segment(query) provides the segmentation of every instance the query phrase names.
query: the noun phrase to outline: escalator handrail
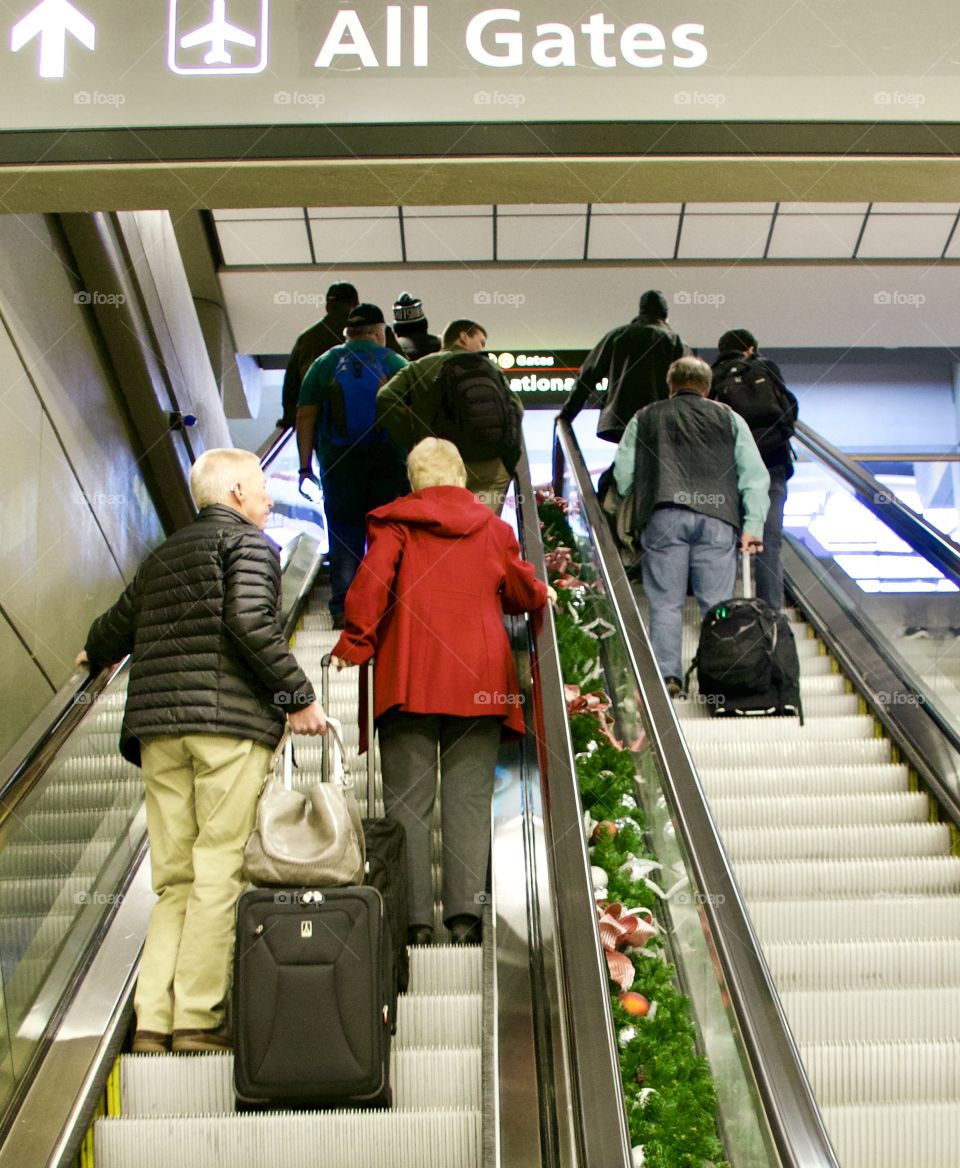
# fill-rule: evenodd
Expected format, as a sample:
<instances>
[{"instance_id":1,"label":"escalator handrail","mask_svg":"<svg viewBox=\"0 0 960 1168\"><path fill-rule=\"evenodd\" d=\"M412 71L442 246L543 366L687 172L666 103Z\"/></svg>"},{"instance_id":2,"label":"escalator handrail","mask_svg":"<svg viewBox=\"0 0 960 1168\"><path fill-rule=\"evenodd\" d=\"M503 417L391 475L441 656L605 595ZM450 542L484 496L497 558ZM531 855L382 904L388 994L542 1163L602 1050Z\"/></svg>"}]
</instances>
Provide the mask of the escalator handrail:
<instances>
[{"instance_id":1,"label":"escalator handrail","mask_svg":"<svg viewBox=\"0 0 960 1168\"><path fill-rule=\"evenodd\" d=\"M960 584L960 547L905 504L873 476L817 432L799 421L796 424L796 437L815 459L829 467L839 478L852 488L858 499L874 514L920 555L938 568L955 583Z\"/></svg>"},{"instance_id":2,"label":"escalator handrail","mask_svg":"<svg viewBox=\"0 0 960 1168\"><path fill-rule=\"evenodd\" d=\"M602 954L589 861L582 825L582 816L552 608L548 604L529 621L533 655L532 720L537 728L543 804L553 876L552 883L560 942L558 954L566 996L565 1017L574 1057L571 1061L572 1088L579 1112L576 1124L582 1168L628 1168L633 1163L613 1022L608 999L608 970ZM517 469L517 503L522 553L535 566L538 578L547 583L542 538L528 464L525 456Z\"/></svg>"},{"instance_id":3,"label":"escalator handrail","mask_svg":"<svg viewBox=\"0 0 960 1168\"><path fill-rule=\"evenodd\" d=\"M554 447L555 476L561 477L564 463L573 474L610 602L628 650L638 688L649 715L650 736L658 752L664 788L681 839L684 843L707 927L772 1137L784 1168L840 1168L768 969L721 842L698 777L642 623L635 599L571 425L558 419Z\"/></svg>"}]
</instances>

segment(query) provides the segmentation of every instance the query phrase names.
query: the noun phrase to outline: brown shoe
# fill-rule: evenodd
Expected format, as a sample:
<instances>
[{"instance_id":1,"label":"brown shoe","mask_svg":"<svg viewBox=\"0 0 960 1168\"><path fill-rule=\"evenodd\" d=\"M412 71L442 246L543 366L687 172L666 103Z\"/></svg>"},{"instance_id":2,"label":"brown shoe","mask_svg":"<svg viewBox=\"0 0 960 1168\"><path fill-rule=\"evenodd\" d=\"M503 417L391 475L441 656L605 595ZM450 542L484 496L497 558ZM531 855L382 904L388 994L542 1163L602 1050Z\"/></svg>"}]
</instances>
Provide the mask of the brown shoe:
<instances>
[{"instance_id":1,"label":"brown shoe","mask_svg":"<svg viewBox=\"0 0 960 1168\"><path fill-rule=\"evenodd\" d=\"M137 1054L163 1054L171 1051L171 1035L165 1033L142 1030L137 1030L134 1035L132 1043L132 1053Z\"/></svg>"},{"instance_id":2,"label":"brown shoe","mask_svg":"<svg viewBox=\"0 0 960 1168\"><path fill-rule=\"evenodd\" d=\"M233 1049L232 1036L228 1027L222 1026L215 1029L175 1030L173 1034L172 1045L173 1052L178 1054L191 1053L213 1053L229 1051Z\"/></svg>"}]
</instances>

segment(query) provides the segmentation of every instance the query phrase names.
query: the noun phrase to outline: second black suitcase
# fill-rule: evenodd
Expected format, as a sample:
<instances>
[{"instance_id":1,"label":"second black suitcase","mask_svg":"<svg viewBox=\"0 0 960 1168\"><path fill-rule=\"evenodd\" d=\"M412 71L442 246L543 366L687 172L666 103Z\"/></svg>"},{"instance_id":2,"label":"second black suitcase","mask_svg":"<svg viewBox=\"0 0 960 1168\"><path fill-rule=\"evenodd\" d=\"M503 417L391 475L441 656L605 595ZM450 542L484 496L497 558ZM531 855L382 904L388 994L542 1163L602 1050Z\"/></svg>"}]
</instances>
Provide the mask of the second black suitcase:
<instances>
[{"instance_id":1,"label":"second black suitcase","mask_svg":"<svg viewBox=\"0 0 960 1168\"><path fill-rule=\"evenodd\" d=\"M295 1106L390 1106L389 1068L392 1015L394 954L381 896L375 888L359 887L299 890L253 889L243 894L238 903L234 986L235 1086L238 1099L245 1104Z\"/></svg>"}]
</instances>

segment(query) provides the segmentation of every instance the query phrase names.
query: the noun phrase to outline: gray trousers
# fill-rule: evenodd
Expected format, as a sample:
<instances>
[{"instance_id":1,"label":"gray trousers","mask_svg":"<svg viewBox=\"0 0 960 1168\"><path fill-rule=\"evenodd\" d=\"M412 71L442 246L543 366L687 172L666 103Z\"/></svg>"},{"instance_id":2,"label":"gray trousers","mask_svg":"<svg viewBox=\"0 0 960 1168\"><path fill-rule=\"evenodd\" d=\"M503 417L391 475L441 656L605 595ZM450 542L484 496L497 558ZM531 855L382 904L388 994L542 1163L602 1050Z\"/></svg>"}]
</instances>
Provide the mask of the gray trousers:
<instances>
[{"instance_id":1,"label":"gray trousers","mask_svg":"<svg viewBox=\"0 0 960 1168\"><path fill-rule=\"evenodd\" d=\"M490 849L490 809L501 728L499 717L467 718L443 715L418 715L392 711L378 721L378 730L386 817L405 826L406 838L410 926L433 925L433 908L431 826L436 792L437 754L439 746L441 785L441 819L443 850L442 904L444 921L463 913L480 917Z\"/></svg>"}]
</instances>

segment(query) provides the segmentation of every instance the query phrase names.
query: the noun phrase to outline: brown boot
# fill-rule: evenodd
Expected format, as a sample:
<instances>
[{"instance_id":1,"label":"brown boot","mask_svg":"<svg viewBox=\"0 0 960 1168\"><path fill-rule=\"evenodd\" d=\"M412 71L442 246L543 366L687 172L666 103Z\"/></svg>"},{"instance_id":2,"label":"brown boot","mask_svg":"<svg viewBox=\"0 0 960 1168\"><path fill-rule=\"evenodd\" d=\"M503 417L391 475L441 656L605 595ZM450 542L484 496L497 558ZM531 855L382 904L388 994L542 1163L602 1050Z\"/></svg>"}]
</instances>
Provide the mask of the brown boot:
<instances>
[{"instance_id":1,"label":"brown boot","mask_svg":"<svg viewBox=\"0 0 960 1168\"><path fill-rule=\"evenodd\" d=\"M232 1035L226 1024L216 1029L175 1030L173 1034L172 1045L173 1052L178 1054L191 1053L221 1053L233 1050Z\"/></svg>"},{"instance_id":2,"label":"brown boot","mask_svg":"<svg viewBox=\"0 0 960 1168\"><path fill-rule=\"evenodd\" d=\"M158 1032L143 1030L137 1030L134 1035L132 1043L132 1053L137 1054L163 1054L171 1051L171 1035Z\"/></svg>"}]
</instances>

